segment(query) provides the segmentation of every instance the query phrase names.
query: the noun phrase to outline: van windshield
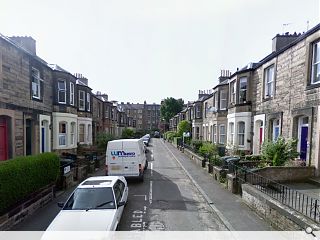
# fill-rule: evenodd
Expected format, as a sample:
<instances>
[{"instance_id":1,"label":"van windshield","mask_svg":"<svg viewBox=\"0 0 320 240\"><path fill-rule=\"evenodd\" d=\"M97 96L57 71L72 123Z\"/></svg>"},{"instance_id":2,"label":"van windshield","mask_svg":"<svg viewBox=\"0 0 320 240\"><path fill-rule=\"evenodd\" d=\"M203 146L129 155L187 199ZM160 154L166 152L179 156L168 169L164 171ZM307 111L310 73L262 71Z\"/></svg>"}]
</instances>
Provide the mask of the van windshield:
<instances>
[{"instance_id":1,"label":"van windshield","mask_svg":"<svg viewBox=\"0 0 320 240\"><path fill-rule=\"evenodd\" d=\"M70 197L64 207L63 210L80 210L103 209L115 209L116 207L113 192L111 187L105 187L103 188L80 188L76 189L72 195Z\"/></svg>"}]
</instances>

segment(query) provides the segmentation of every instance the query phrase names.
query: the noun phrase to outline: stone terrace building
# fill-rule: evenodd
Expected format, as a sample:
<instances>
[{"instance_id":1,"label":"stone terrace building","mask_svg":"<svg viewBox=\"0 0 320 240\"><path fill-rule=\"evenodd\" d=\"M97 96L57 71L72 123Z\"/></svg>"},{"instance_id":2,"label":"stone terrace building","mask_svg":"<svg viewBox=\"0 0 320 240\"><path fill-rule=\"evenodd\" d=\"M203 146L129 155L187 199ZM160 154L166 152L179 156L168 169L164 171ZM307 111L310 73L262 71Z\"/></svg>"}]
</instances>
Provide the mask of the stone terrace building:
<instances>
[{"instance_id":1,"label":"stone terrace building","mask_svg":"<svg viewBox=\"0 0 320 240\"><path fill-rule=\"evenodd\" d=\"M52 68L53 88L53 101L52 124L52 134L53 144L52 149L59 153L65 152L76 153L77 149L77 124L78 120L77 111L77 95L76 77L71 74L57 65L55 64L48 64Z\"/></svg>"},{"instance_id":2,"label":"stone terrace building","mask_svg":"<svg viewBox=\"0 0 320 240\"><path fill-rule=\"evenodd\" d=\"M35 40L30 37L16 37L10 38L0 35L0 160L5 160L16 156L36 154L37 153L51 151L51 137L50 133L52 104L52 77L51 70L47 65L47 63L36 55L36 46Z\"/></svg>"},{"instance_id":3,"label":"stone terrace building","mask_svg":"<svg viewBox=\"0 0 320 240\"><path fill-rule=\"evenodd\" d=\"M148 132L152 130L157 129L159 128L160 120L160 105L158 104L147 104L145 101L144 104L138 104L140 103L135 104L127 102L127 103L122 102L119 105L125 112L130 119L131 117L133 122L132 126L138 131Z\"/></svg>"},{"instance_id":4,"label":"stone terrace building","mask_svg":"<svg viewBox=\"0 0 320 240\"><path fill-rule=\"evenodd\" d=\"M265 135L263 140L274 140L280 135L286 138L294 138L298 139L298 144L297 149L300 154L300 159L305 160L307 165L314 165L318 170L320 163L319 157L320 143L320 76L320 24L304 34L300 35L289 35L281 36L277 35L273 40L273 51L270 55L263 59L255 69L253 78L255 83L253 96L254 116L254 143L259 139L259 127L261 127ZM282 46L278 44L283 38L288 38L292 42L288 45ZM253 149L254 153L258 153L259 149L257 145L253 145Z\"/></svg>"}]
</instances>

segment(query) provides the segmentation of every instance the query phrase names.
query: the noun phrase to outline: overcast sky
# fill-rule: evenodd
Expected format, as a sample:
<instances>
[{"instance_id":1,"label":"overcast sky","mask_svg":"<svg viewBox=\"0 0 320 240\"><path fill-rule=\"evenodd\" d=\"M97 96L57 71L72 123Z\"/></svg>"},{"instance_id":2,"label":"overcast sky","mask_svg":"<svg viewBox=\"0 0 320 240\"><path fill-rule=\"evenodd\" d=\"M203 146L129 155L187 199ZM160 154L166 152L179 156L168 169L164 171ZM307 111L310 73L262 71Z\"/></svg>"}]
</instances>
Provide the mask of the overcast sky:
<instances>
[{"instance_id":1,"label":"overcast sky","mask_svg":"<svg viewBox=\"0 0 320 240\"><path fill-rule=\"evenodd\" d=\"M272 39L277 33L290 32L303 32L320 23L319 0L89 0L0 0L0 32L7 36L32 36L37 42L37 55L49 63L55 63L72 73L80 73L87 77L94 92L99 91L109 94L109 100L116 100L126 102L141 103L145 100L149 103L158 103L166 97L182 98L186 101L197 100L198 90L207 90L217 85L217 79L223 69L233 72L251 62L259 61L271 52Z\"/></svg>"}]
</instances>

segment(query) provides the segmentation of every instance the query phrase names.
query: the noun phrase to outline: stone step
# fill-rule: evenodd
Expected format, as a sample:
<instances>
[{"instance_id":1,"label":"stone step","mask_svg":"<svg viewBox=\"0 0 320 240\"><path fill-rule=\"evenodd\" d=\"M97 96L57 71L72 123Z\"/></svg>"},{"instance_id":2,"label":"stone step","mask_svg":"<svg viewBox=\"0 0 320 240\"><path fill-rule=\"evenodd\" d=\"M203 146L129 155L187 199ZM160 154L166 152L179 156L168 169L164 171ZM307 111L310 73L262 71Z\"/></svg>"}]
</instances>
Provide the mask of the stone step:
<instances>
[{"instance_id":1,"label":"stone step","mask_svg":"<svg viewBox=\"0 0 320 240\"><path fill-rule=\"evenodd\" d=\"M316 185L320 187L320 177L311 177L313 178L309 178L308 181L310 183Z\"/></svg>"}]
</instances>

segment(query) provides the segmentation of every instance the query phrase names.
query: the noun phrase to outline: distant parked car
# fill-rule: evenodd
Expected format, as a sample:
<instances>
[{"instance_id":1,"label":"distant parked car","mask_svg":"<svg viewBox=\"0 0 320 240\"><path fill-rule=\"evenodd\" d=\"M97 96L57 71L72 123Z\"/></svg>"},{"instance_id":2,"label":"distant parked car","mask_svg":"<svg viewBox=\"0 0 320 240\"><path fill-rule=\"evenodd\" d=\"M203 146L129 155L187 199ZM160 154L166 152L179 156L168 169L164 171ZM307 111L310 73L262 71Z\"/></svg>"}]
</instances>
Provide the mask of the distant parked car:
<instances>
[{"instance_id":1,"label":"distant parked car","mask_svg":"<svg viewBox=\"0 0 320 240\"><path fill-rule=\"evenodd\" d=\"M154 134L154 138L160 138L160 133L157 131L155 131Z\"/></svg>"},{"instance_id":2,"label":"distant parked car","mask_svg":"<svg viewBox=\"0 0 320 240\"><path fill-rule=\"evenodd\" d=\"M58 203L58 206L63 207L47 229L47 231L112 231L116 230L121 218L124 207L127 201L128 193L128 188L127 183L124 177L114 176L99 176L97 177L91 177L82 182L74 191L66 202L67 203Z\"/></svg>"}]
</instances>

